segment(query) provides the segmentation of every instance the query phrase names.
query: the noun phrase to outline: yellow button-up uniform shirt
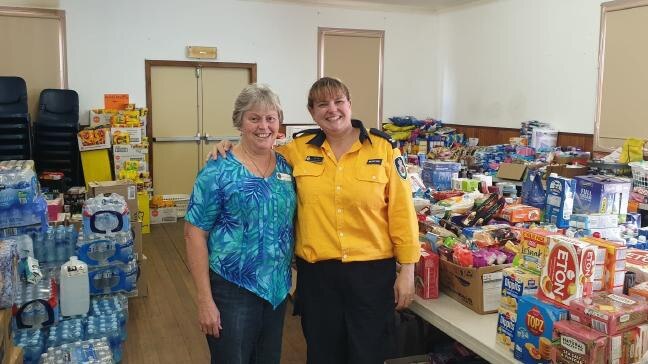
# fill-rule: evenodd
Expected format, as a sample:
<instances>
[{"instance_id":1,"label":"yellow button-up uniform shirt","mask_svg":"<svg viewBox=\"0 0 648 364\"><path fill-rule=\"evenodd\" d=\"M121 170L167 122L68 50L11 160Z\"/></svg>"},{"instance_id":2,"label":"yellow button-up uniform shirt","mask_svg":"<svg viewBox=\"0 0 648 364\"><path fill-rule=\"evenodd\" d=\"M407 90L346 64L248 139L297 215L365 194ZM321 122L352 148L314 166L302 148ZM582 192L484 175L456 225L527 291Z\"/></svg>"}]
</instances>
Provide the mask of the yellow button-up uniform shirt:
<instances>
[{"instance_id":1,"label":"yellow button-up uniform shirt","mask_svg":"<svg viewBox=\"0 0 648 364\"><path fill-rule=\"evenodd\" d=\"M383 137L368 133L360 121L353 120L353 126L360 129L359 140L355 141L350 150L337 161L323 131L308 132L277 149L292 166L298 194L295 254L308 262L335 259L344 262L377 260L394 257L402 264L418 262L420 255L420 249L418 241L417 221L411 197L411 187L406 177L405 165L398 149L393 148L391 142Z\"/></svg>"}]
</instances>

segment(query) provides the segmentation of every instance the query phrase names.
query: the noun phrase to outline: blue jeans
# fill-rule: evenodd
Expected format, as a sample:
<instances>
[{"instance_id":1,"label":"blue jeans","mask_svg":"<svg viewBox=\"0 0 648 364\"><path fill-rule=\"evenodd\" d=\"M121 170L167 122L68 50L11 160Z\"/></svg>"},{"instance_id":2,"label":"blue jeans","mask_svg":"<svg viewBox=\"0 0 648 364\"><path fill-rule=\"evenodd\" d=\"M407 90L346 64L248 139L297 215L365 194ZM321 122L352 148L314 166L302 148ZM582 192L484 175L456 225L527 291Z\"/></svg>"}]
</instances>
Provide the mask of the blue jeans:
<instances>
[{"instance_id":1,"label":"blue jeans","mask_svg":"<svg viewBox=\"0 0 648 364\"><path fill-rule=\"evenodd\" d=\"M210 351L212 364L279 364L281 356L282 335L285 309L286 304L285 300L274 310L272 304L249 291L226 280L214 272L210 271L211 286L213 299L220 313L222 330L219 338L210 335L206 335Z\"/></svg>"}]
</instances>

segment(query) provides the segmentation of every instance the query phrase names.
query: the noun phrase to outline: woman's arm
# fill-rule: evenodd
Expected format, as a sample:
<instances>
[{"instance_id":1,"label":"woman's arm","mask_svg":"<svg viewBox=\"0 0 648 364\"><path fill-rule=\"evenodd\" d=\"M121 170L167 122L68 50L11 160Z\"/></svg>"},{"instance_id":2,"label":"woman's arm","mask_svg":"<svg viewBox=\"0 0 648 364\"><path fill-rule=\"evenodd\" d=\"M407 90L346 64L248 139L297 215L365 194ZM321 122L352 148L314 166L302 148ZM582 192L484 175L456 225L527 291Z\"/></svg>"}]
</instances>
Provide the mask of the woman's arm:
<instances>
[{"instance_id":1,"label":"woman's arm","mask_svg":"<svg viewBox=\"0 0 648 364\"><path fill-rule=\"evenodd\" d=\"M186 251L189 268L197 291L197 303L199 324L202 332L208 335L219 336L222 329L219 310L213 300L210 282L209 271L209 264L207 244L208 232L201 229L185 221L184 233L186 245Z\"/></svg>"}]
</instances>

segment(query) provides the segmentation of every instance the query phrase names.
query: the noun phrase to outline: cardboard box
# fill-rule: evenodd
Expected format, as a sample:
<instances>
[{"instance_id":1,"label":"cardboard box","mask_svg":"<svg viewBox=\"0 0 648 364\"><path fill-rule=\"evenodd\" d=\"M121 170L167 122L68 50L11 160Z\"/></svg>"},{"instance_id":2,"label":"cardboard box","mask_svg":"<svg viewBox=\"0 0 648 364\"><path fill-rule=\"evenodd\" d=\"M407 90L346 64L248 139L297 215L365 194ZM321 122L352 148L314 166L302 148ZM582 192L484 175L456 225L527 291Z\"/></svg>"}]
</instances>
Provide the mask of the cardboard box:
<instances>
[{"instance_id":1,"label":"cardboard box","mask_svg":"<svg viewBox=\"0 0 648 364\"><path fill-rule=\"evenodd\" d=\"M446 260L440 259L440 283L441 289L453 298L467 307L480 314L492 313L497 312L500 302L500 294L503 274L502 270L510 266L510 264L484 267L478 268L462 267Z\"/></svg>"},{"instance_id":2,"label":"cardboard box","mask_svg":"<svg viewBox=\"0 0 648 364\"><path fill-rule=\"evenodd\" d=\"M112 114L110 113L103 113L103 110L90 110L89 115L89 125L94 128L95 127L109 125Z\"/></svg>"},{"instance_id":3,"label":"cardboard box","mask_svg":"<svg viewBox=\"0 0 648 364\"><path fill-rule=\"evenodd\" d=\"M568 310L566 309L557 307L549 303L542 301L534 296L529 295L521 297L518 304L517 318L515 328L514 351L514 357L523 363L528 364L546 364L551 363L552 343L554 323L559 321L568 319Z\"/></svg>"},{"instance_id":4,"label":"cardboard box","mask_svg":"<svg viewBox=\"0 0 648 364\"><path fill-rule=\"evenodd\" d=\"M138 210L139 208L138 216L138 220L142 223L141 228L142 234L150 234L150 219L149 196L148 192L144 191L139 191L137 194Z\"/></svg>"},{"instance_id":5,"label":"cardboard box","mask_svg":"<svg viewBox=\"0 0 648 364\"><path fill-rule=\"evenodd\" d=\"M22 364L24 360L23 349L19 347L15 346L11 343L11 340L7 340L5 344L4 357L0 359L3 364Z\"/></svg>"},{"instance_id":6,"label":"cardboard box","mask_svg":"<svg viewBox=\"0 0 648 364\"><path fill-rule=\"evenodd\" d=\"M416 294L422 298L429 299L438 298L439 286L439 256L433 252L425 249L421 249L421 256L419 261L415 265L415 278Z\"/></svg>"},{"instance_id":7,"label":"cardboard box","mask_svg":"<svg viewBox=\"0 0 648 364\"><path fill-rule=\"evenodd\" d=\"M581 214L596 213L626 215L631 187L631 183L628 179L609 176L593 175L591 176L576 176L577 184L574 200L574 213ZM625 221L624 216L621 221Z\"/></svg>"},{"instance_id":8,"label":"cardboard box","mask_svg":"<svg viewBox=\"0 0 648 364\"><path fill-rule=\"evenodd\" d=\"M12 312L10 308L0 310L0 364L3 360L3 356L1 354L2 352L6 356L8 348L11 346L11 324Z\"/></svg>"},{"instance_id":9,"label":"cardboard box","mask_svg":"<svg viewBox=\"0 0 648 364\"><path fill-rule=\"evenodd\" d=\"M112 127L111 130L111 134L112 142L113 146L119 145L138 144L142 143L142 129L138 127ZM128 135L128 142L125 142L123 136Z\"/></svg>"},{"instance_id":10,"label":"cardboard box","mask_svg":"<svg viewBox=\"0 0 648 364\"><path fill-rule=\"evenodd\" d=\"M138 255L143 255L142 234L141 227L142 229L142 223L138 221L132 221L131 224L132 231L135 251Z\"/></svg>"},{"instance_id":11,"label":"cardboard box","mask_svg":"<svg viewBox=\"0 0 648 364\"><path fill-rule=\"evenodd\" d=\"M105 193L115 193L123 196L127 203L130 213L131 221L136 221L138 215L137 192L137 188L134 182L127 180L120 180L118 181L104 181L96 182L92 181L88 183L89 187L88 192L88 197L93 197Z\"/></svg>"},{"instance_id":12,"label":"cardboard box","mask_svg":"<svg viewBox=\"0 0 648 364\"><path fill-rule=\"evenodd\" d=\"M505 179L520 181L522 180L525 174L527 166L523 164L511 163L502 163L499 167L497 175L498 178Z\"/></svg>"},{"instance_id":13,"label":"cardboard box","mask_svg":"<svg viewBox=\"0 0 648 364\"><path fill-rule=\"evenodd\" d=\"M113 148L113 156L115 177L117 178L124 165L124 162L129 161L136 161L140 162L138 166L138 172L143 173L149 173L148 158L148 148L146 147L135 145L115 145Z\"/></svg>"},{"instance_id":14,"label":"cardboard box","mask_svg":"<svg viewBox=\"0 0 648 364\"><path fill-rule=\"evenodd\" d=\"M77 135L78 145L79 151L87 151L103 149L110 149L111 145L110 131L106 128L99 128L95 129L88 129L80 131Z\"/></svg>"},{"instance_id":15,"label":"cardboard box","mask_svg":"<svg viewBox=\"0 0 648 364\"><path fill-rule=\"evenodd\" d=\"M150 208L150 224L152 225L154 224L173 223L177 222L177 213L175 207L166 207L162 208Z\"/></svg>"},{"instance_id":16,"label":"cardboard box","mask_svg":"<svg viewBox=\"0 0 648 364\"><path fill-rule=\"evenodd\" d=\"M573 178L577 176L588 175L588 167L580 165L575 165L557 164L555 165L550 165L546 167L547 175L554 173L561 177L569 178Z\"/></svg>"}]
</instances>

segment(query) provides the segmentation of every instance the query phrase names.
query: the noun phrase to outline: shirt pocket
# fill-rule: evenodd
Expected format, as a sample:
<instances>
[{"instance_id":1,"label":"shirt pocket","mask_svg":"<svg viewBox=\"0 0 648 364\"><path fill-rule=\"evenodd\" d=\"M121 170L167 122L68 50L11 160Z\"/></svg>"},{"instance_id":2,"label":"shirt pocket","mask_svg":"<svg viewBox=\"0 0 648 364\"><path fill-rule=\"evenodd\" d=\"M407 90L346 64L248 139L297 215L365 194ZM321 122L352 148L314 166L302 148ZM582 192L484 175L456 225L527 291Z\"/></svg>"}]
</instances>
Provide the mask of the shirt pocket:
<instances>
[{"instance_id":1,"label":"shirt pocket","mask_svg":"<svg viewBox=\"0 0 648 364\"><path fill-rule=\"evenodd\" d=\"M370 165L358 163L356 166L355 177L357 184L357 193L355 198L360 206L372 208L380 208L386 206L385 193L389 179L386 171L384 165Z\"/></svg>"},{"instance_id":2,"label":"shirt pocket","mask_svg":"<svg viewBox=\"0 0 648 364\"><path fill-rule=\"evenodd\" d=\"M324 170L324 165L304 161L295 165L293 168L292 174L295 179L297 194L300 201L305 204L316 203L319 201L319 196L322 192L321 190L325 182L322 177Z\"/></svg>"}]
</instances>

